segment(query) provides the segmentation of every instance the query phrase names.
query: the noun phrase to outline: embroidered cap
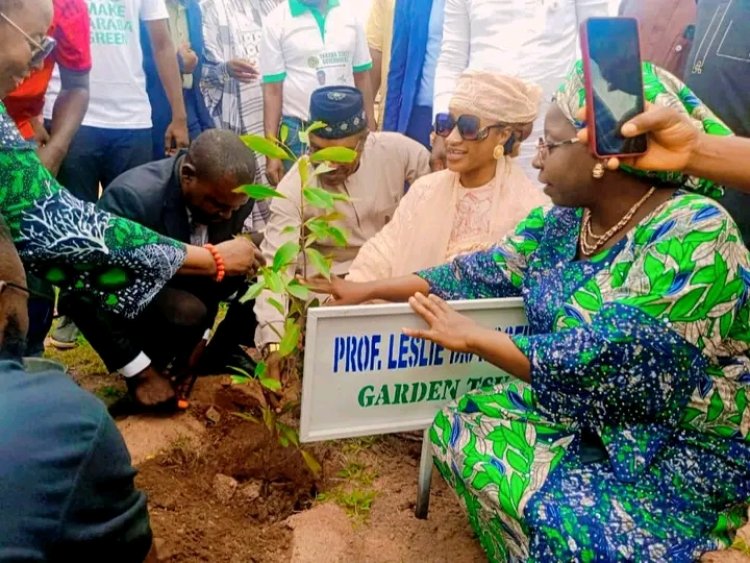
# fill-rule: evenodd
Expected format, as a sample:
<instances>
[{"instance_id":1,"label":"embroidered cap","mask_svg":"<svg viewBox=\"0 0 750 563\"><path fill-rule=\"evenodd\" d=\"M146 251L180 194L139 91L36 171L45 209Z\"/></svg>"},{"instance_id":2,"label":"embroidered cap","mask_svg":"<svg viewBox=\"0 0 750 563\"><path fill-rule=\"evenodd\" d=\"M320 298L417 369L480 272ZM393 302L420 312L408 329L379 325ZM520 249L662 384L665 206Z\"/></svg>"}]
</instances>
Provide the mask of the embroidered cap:
<instances>
[{"instance_id":1,"label":"embroidered cap","mask_svg":"<svg viewBox=\"0 0 750 563\"><path fill-rule=\"evenodd\" d=\"M354 135L366 129L368 125L362 93L357 89L347 86L331 86L318 89L313 92L310 103L310 123L320 121L327 125L317 130L313 134L326 139L340 139Z\"/></svg>"}]
</instances>

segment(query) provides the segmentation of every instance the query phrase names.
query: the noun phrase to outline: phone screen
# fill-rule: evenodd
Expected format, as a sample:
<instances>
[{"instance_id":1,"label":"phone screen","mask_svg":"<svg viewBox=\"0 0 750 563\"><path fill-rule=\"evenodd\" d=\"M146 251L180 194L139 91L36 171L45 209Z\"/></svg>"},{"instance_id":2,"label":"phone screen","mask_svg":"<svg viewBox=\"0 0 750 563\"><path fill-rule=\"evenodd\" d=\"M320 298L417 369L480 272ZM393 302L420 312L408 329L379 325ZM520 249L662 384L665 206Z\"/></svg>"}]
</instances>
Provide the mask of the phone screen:
<instances>
[{"instance_id":1,"label":"phone screen","mask_svg":"<svg viewBox=\"0 0 750 563\"><path fill-rule=\"evenodd\" d=\"M647 150L646 135L626 139L620 133L622 125L636 115L644 111L643 82L637 23L633 18L593 18L586 22L586 41L588 49L588 87L592 90L588 95L594 111L596 152L599 156L614 155L641 154Z\"/></svg>"}]
</instances>

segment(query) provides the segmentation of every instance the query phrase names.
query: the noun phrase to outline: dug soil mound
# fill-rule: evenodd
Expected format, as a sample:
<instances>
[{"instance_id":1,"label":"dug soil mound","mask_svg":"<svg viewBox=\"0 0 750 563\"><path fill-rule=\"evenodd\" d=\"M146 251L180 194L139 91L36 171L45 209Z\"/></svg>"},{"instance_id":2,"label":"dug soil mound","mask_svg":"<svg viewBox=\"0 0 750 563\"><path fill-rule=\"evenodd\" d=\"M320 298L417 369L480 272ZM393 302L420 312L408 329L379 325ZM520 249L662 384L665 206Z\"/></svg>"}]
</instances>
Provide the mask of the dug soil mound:
<instances>
[{"instance_id":1,"label":"dug soil mound","mask_svg":"<svg viewBox=\"0 0 750 563\"><path fill-rule=\"evenodd\" d=\"M190 415L207 425L199 440L178 438L166 451L141 465L137 485L148 492L152 522L161 560L176 561L244 562L253 561L289 561L291 530L282 522L290 516L311 506L322 480L313 476L296 448L284 448L273 438L265 426L237 418L236 412L255 412L256 402L248 394L217 379L209 379L199 382L191 404ZM325 449L317 448L324 458Z\"/></svg>"}]
</instances>

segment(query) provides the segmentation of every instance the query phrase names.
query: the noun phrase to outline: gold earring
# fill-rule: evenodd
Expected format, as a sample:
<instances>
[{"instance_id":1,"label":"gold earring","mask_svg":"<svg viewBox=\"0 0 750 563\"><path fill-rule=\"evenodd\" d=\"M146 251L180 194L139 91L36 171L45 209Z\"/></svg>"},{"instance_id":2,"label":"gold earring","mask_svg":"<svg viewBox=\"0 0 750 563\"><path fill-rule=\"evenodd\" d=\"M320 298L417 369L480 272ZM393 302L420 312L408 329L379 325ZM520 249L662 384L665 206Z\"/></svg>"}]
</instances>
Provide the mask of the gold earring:
<instances>
[{"instance_id":1,"label":"gold earring","mask_svg":"<svg viewBox=\"0 0 750 563\"><path fill-rule=\"evenodd\" d=\"M499 160L500 159L504 156L505 152L504 146L502 145L497 145L494 150L493 152L493 156L495 160Z\"/></svg>"},{"instance_id":2,"label":"gold earring","mask_svg":"<svg viewBox=\"0 0 750 563\"><path fill-rule=\"evenodd\" d=\"M592 176L593 178L598 180L603 178L605 174L605 170L604 165L600 162L596 163L592 170Z\"/></svg>"}]
</instances>

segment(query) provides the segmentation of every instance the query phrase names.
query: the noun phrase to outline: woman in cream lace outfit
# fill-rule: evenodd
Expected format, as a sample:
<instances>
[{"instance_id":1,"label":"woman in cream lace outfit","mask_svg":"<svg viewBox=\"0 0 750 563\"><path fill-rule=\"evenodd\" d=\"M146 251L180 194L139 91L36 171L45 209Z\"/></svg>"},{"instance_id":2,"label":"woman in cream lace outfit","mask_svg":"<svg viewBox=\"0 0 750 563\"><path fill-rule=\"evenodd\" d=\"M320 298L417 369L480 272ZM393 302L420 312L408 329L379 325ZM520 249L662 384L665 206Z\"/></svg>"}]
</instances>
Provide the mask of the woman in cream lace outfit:
<instances>
[{"instance_id":1,"label":"woman in cream lace outfit","mask_svg":"<svg viewBox=\"0 0 750 563\"><path fill-rule=\"evenodd\" d=\"M537 114L540 98L539 88L512 77L473 71L462 75L450 105L450 113L436 115L435 133L446 138L448 169L428 175L417 181L401 201L393 218L380 232L363 246L352 265L347 279L353 281L367 281L403 275L447 262L459 255L486 248L497 242L534 208L547 202L546 197L523 172L514 160L521 142L529 133Z\"/></svg>"}]
</instances>

